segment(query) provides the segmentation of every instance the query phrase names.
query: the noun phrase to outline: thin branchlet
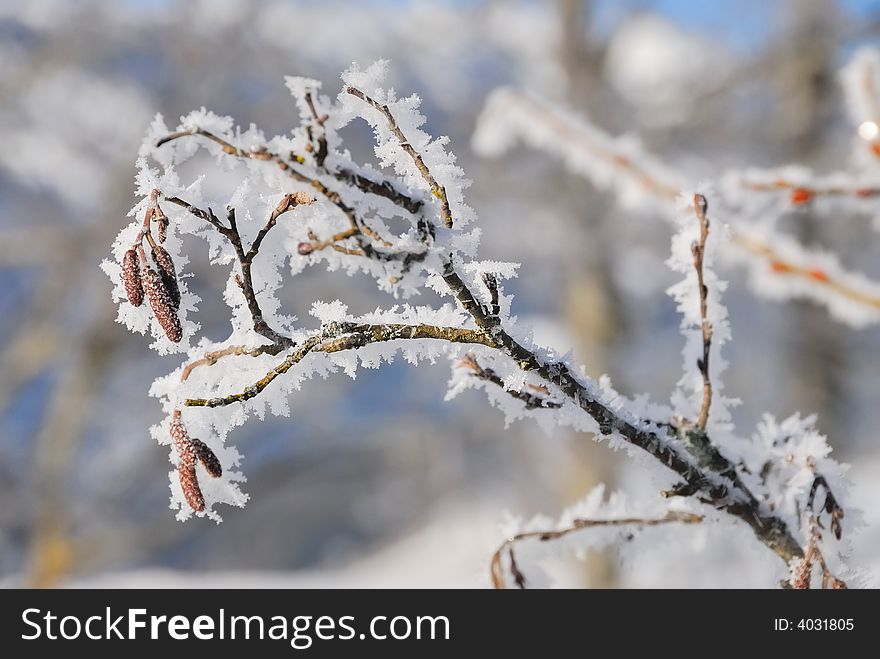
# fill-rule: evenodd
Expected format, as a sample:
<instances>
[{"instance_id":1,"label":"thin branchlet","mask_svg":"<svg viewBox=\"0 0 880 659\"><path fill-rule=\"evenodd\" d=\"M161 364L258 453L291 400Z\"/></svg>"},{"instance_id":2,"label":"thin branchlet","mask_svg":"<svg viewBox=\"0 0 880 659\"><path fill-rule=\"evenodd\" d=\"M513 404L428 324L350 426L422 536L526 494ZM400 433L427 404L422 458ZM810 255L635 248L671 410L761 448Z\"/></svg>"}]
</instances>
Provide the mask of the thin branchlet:
<instances>
[{"instance_id":1,"label":"thin branchlet","mask_svg":"<svg viewBox=\"0 0 880 659\"><path fill-rule=\"evenodd\" d=\"M416 167L429 187L433 196L440 201L440 217L447 228L452 228L454 222L445 187L439 184L424 161L421 155L410 143L408 139L399 126L394 116L386 104L381 104L360 90L349 85L345 89L346 93L350 94L362 100L381 112L387 121L391 132L397 140L401 147L412 159Z\"/></svg>"},{"instance_id":2,"label":"thin branchlet","mask_svg":"<svg viewBox=\"0 0 880 659\"><path fill-rule=\"evenodd\" d=\"M671 511L661 518L641 518L591 519L577 518L564 527L554 529L520 532L506 539L494 552L490 562L490 575L494 589L507 589L503 563L503 557L506 550L508 558L508 567L515 584L521 589L525 589L527 585L526 577L517 565L514 550L515 546L522 541L535 540L542 542L556 541L581 530L598 527L648 527L674 523L687 524L701 523L705 517L694 513Z\"/></svg>"},{"instance_id":3,"label":"thin branchlet","mask_svg":"<svg viewBox=\"0 0 880 659\"><path fill-rule=\"evenodd\" d=\"M696 271L700 304L701 332L703 345L702 356L697 362L697 366L701 373L703 381L703 395L697 425L702 430L706 430L711 406L713 392L710 376L710 354L713 335L713 327L708 318L708 298L709 292L704 280L704 261L709 230L709 220L707 216L708 203L704 195L698 193L694 195L693 205L700 227L700 235L699 240L694 242L691 247L694 265Z\"/></svg>"}]
</instances>

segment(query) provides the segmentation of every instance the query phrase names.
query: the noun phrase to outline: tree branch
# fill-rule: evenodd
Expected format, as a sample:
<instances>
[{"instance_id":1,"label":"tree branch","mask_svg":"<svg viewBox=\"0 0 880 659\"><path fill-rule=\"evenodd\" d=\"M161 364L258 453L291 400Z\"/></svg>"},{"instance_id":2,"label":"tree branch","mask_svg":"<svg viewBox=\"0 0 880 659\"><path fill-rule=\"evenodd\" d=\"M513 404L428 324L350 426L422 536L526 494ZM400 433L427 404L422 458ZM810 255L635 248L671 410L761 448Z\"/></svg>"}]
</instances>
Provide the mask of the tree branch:
<instances>
[{"instance_id":1,"label":"tree branch","mask_svg":"<svg viewBox=\"0 0 880 659\"><path fill-rule=\"evenodd\" d=\"M703 430L684 431L669 424L662 425L619 412L597 398L593 387L564 363L547 361L515 340L504 328L497 312L497 295L489 281L485 282L493 299L487 307L480 303L456 270L453 255L447 255L442 258L442 277L462 307L476 323L478 330L422 325L363 325L334 322L307 339L262 378L241 392L214 398L188 399L185 405L211 407L224 406L256 397L276 378L304 359L311 352L334 352L358 348L371 343L401 339L430 339L479 344L496 349L511 359L524 371L534 373L594 419L602 436L616 435L647 452L678 475L683 481L672 493L684 496L697 494L716 508L739 518L751 527L760 540L787 563L804 553L782 519L764 511L761 504L739 477L733 464L721 454ZM421 157L406 140L389 109L353 88L346 88L347 92L360 98L383 113L402 147L413 159L426 182L441 202L440 214L445 224L451 227L453 220L444 189L437 184ZM224 152L239 156L274 161L297 180L308 183L346 214L357 237L361 238L361 222L335 191L329 190L321 183L294 170L279 157L264 150L246 152L229 145ZM358 240L364 255L374 257L376 251L367 240ZM332 248L349 249L333 243Z\"/></svg>"},{"instance_id":2,"label":"tree branch","mask_svg":"<svg viewBox=\"0 0 880 659\"><path fill-rule=\"evenodd\" d=\"M306 194L301 192L285 195L271 214L265 225L258 233L245 257L248 262L252 262L255 257L258 253L263 240L268 233L276 224L277 220L282 214L293 210L300 205L307 205L311 204L313 200Z\"/></svg>"},{"instance_id":3,"label":"tree branch","mask_svg":"<svg viewBox=\"0 0 880 659\"><path fill-rule=\"evenodd\" d=\"M600 526L655 526L672 523L693 524L703 522L704 516L692 513L671 511L661 518L586 519L579 518L572 521L570 525L560 529L522 532L518 533L504 541L493 554L490 564L490 573L494 588L499 589L506 589L502 560L503 552L507 550L510 562L511 573L519 588L525 589L526 585L525 577L516 564L514 552L514 546L521 541L529 539L536 539L542 542L557 540L577 531Z\"/></svg>"},{"instance_id":4,"label":"tree branch","mask_svg":"<svg viewBox=\"0 0 880 659\"><path fill-rule=\"evenodd\" d=\"M259 346L255 348L249 348L245 346L233 346L208 352L203 357L190 362L184 366L180 376L180 381L185 382L189 377L193 370L202 366L211 366L224 356L238 355L257 356L263 354L278 354L280 351L280 346Z\"/></svg>"},{"instance_id":5,"label":"tree branch","mask_svg":"<svg viewBox=\"0 0 880 659\"><path fill-rule=\"evenodd\" d=\"M509 389L499 375L493 370L480 366L473 354L466 354L459 364L459 368L471 369L474 377L491 383L500 388L514 398L524 403L526 409L557 409L561 407L562 403L548 399L550 390L542 386L528 385L543 395L539 395L523 390Z\"/></svg>"},{"instance_id":6,"label":"tree branch","mask_svg":"<svg viewBox=\"0 0 880 659\"><path fill-rule=\"evenodd\" d=\"M481 332L474 330L427 325L331 323L326 326L318 333L308 338L282 362L255 383L238 393L209 399L187 399L185 404L189 406L204 407L218 407L248 400L257 396L276 378L304 359L311 352L331 353L360 348L368 344L407 339L434 339L457 343L481 344L491 346L491 340Z\"/></svg>"},{"instance_id":7,"label":"tree branch","mask_svg":"<svg viewBox=\"0 0 880 659\"><path fill-rule=\"evenodd\" d=\"M441 208L440 212L442 220L447 228L453 228L453 219L444 185L440 185L436 180L425 163L422 157L411 144L398 125L393 115L387 105L379 103L357 88L346 86L345 91L367 103L384 114L389 124L389 128L399 143L402 149L411 157L417 168L428 185L432 193L441 202Z\"/></svg>"},{"instance_id":8,"label":"tree branch","mask_svg":"<svg viewBox=\"0 0 880 659\"><path fill-rule=\"evenodd\" d=\"M252 277L252 262L258 252L260 244L268 231L274 226L278 216L296 205L289 194L274 211L266 225L261 231L251 249L246 252L237 225L234 208L227 208L227 217L228 227L222 224L211 209L201 209L177 197L163 197L167 201L184 208L195 216L207 221L229 240L237 256L241 273L236 280L245 298L252 319L254 331L268 339L280 350L294 345L293 341L270 327L265 320L254 289Z\"/></svg>"},{"instance_id":9,"label":"tree branch","mask_svg":"<svg viewBox=\"0 0 880 659\"><path fill-rule=\"evenodd\" d=\"M603 163L647 192L658 202L668 207L672 205L680 192L685 177L669 174L669 167L665 172L650 154L642 154L645 162L640 163L599 129L584 122L578 122L569 114L564 114L522 93L512 92L505 96L509 106L523 115L528 123L548 131L555 140ZM880 309L880 296L871 290L874 286L873 282L854 280L847 277L850 273L830 273L806 260L807 255L797 261L784 257L773 247L772 240L754 236L742 227L731 227L730 234L731 241L746 253L766 262L774 275L804 280L838 296L873 309ZM791 190L793 203L804 203L818 194L827 196L872 197L879 191L874 188L835 188L815 190L800 188L789 182L783 182L782 187ZM568 155L564 150L557 148L564 155ZM751 189L763 189L760 185Z\"/></svg>"},{"instance_id":10,"label":"tree branch","mask_svg":"<svg viewBox=\"0 0 880 659\"><path fill-rule=\"evenodd\" d=\"M157 147L179 138L196 135L204 137L220 145L224 153L241 158L273 162L296 181L310 186L344 214L353 230L351 236L358 240L360 252L344 248L337 251L385 262L401 261L405 272L412 264L422 261L427 255L426 251L415 252L407 250L388 251L378 250L365 238L369 237L384 246L391 246L362 222L351 207L343 201L341 196L316 178L309 177L291 166L282 156L269 151L264 147L253 150L245 150L237 147L209 131L197 128L190 130L173 133L157 141ZM364 190L391 199L409 210L416 202L412 199L386 193L377 193L374 188L393 189L390 183L378 184L362 177L357 177ZM217 219L211 212L209 216L199 216L215 225L220 231L227 235Z\"/></svg>"}]
</instances>

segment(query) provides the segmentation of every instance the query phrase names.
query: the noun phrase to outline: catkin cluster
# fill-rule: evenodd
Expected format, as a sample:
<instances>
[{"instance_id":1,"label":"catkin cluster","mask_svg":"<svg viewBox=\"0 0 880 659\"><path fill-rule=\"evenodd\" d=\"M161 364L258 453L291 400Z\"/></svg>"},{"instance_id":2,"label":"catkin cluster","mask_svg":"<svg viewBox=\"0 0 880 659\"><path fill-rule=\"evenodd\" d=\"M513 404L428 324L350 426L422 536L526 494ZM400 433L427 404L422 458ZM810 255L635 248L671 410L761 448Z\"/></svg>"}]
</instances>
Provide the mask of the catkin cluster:
<instances>
[{"instance_id":1,"label":"catkin cluster","mask_svg":"<svg viewBox=\"0 0 880 659\"><path fill-rule=\"evenodd\" d=\"M161 245L167 234L167 217L160 211L149 209L145 218L144 227L138 235L138 241L124 254L122 268L123 282L129 302L138 308L143 302L145 295L156 318L170 341L179 342L182 337L182 330L178 313L181 299L179 286L173 261L167 250ZM150 232L150 219L155 219L158 226L159 243L156 243ZM144 238L151 246L151 255L155 270L149 263L143 248Z\"/></svg>"},{"instance_id":2,"label":"catkin cluster","mask_svg":"<svg viewBox=\"0 0 880 659\"><path fill-rule=\"evenodd\" d=\"M178 467L178 475L184 496L189 506L196 512L202 512L205 508L205 501L200 486L196 469L197 462L201 463L210 476L217 478L222 475L222 466L214 453L205 443L198 439L190 437L181 420L179 411L175 411L170 426L170 435L175 444L179 456Z\"/></svg>"}]
</instances>

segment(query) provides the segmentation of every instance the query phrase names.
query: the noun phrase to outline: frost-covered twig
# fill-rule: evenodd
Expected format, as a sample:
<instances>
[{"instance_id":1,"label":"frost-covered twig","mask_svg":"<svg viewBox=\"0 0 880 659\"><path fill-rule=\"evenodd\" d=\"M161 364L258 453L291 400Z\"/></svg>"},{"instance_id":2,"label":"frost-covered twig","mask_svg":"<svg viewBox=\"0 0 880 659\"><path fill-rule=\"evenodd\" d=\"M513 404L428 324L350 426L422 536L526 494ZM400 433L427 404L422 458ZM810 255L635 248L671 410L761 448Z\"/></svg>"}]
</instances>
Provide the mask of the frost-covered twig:
<instances>
[{"instance_id":1,"label":"frost-covered twig","mask_svg":"<svg viewBox=\"0 0 880 659\"><path fill-rule=\"evenodd\" d=\"M533 391L522 389L511 389L506 386L503 379L492 369L481 367L475 357L469 353L459 363L460 368L469 369L474 377L491 383L500 388L514 398L523 402L526 409L559 408L563 405L548 398L550 391L546 386L530 384L526 386Z\"/></svg>"},{"instance_id":2,"label":"frost-covered twig","mask_svg":"<svg viewBox=\"0 0 880 659\"><path fill-rule=\"evenodd\" d=\"M520 532L506 539L493 554L490 563L490 573L493 586L497 589L507 588L503 563L504 553L507 552L509 570L518 588L525 589L527 584L525 576L517 564L514 552L515 546L522 541L533 539L542 542L557 540L577 531L603 526L618 527L640 527L655 526L673 523L690 524L700 523L704 520L704 516L690 512L670 511L664 516L659 518L584 519L580 518L573 519L569 525L555 529Z\"/></svg>"},{"instance_id":3,"label":"frost-covered twig","mask_svg":"<svg viewBox=\"0 0 880 659\"><path fill-rule=\"evenodd\" d=\"M702 375L703 381L703 395L697 425L702 430L706 429L708 421L712 398L712 387L709 369L713 327L708 318L707 308L708 288L704 282L703 269L704 258L709 230L709 221L707 215L708 203L704 195L698 194L694 196L694 208L696 216L700 224L700 240L693 242L691 246L697 278L700 303L700 323L703 346L702 357L697 360L697 365Z\"/></svg>"},{"instance_id":4,"label":"frost-covered twig","mask_svg":"<svg viewBox=\"0 0 880 659\"><path fill-rule=\"evenodd\" d=\"M265 146L250 150L239 148L208 130L196 129L175 132L156 141L158 147L180 138L190 136L201 136L221 145L222 153L241 158L272 162L295 180L308 185L333 204L345 215L350 224L350 228L324 240L312 235L309 243L301 243L300 250L306 254L329 247L346 254L362 256L380 261L400 261L406 271L412 264L425 258L426 252L422 250L396 250L388 251L376 249L366 239L371 239L388 248L392 244L383 240L369 227L358 219L353 208L344 202L337 192L330 189L316 177L309 177L297 170L281 156L268 150ZM390 184L375 181L343 169L340 178L370 193L385 197L409 210L420 206L408 196L398 194ZM223 233L219 221L214 214L190 208L190 211L210 222ZM337 243L348 238L355 238L360 246L356 249L347 248Z\"/></svg>"},{"instance_id":5,"label":"frost-covered twig","mask_svg":"<svg viewBox=\"0 0 880 659\"><path fill-rule=\"evenodd\" d=\"M746 178L739 182L745 190L763 192L784 191L789 194L790 202L793 206L806 204L817 198L838 198L869 199L880 195L880 188L869 185L863 186L845 186L813 179L812 183L805 183L782 178L776 178L771 181L757 181Z\"/></svg>"},{"instance_id":6,"label":"frost-covered twig","mask_svg":"<svg viewBox=\"0 0 880 659\"><path fill-rule=\"evenodd\" d=\"M184 403L190 407L219 407L245 401L257 396L279 376L285 373L311 353L331 353L357 349L375 343L403 340L416 340L433 339L455 343L466 343L492 345L491 340L479 331L449 327L441 327L426 325L404 325L400 324L368 325L348 323L334 323L326 326L303 342L282 362L257 381L240 392L213 398L189 398Z\"/></svg>"},{"instance_id":7,"label":"frost-covered twig","mask_svg":"<svg viewBox=\"0 0 880 659\"><path fill-rule=\"evenodd\" d=\"M261 346L254 348L249 348L245 346L231 346L221 349L207 352L204 356L188 363L183 368L180 375L180 381L185 382L196 368L203 366L210 366L214 364L223 357L230 356L239 356L243 355L252 356L256 356L264 354L273 354L273 350L277 350L278 346L274 344L270 346Z\"/></svg>"},{"instance_id":8,"label":"frost-covered twig","mask_svg":"<svg viewBox=\"0 0 880 659\"><path fill-rule=\"evenodd\" d=\"M165 197L166 201L181 206L196 216L207 221L222 235L227 238L234 249L239 263L240 273L235 280L245 297L253 323L254 331L268 339L280 350L293 345L292 341L279 333L269 325L265 319L254 289L252 271L254 259L259 252L259 247L268 231L276 224L277 217L300 204L307 204L311 202L310 198L287 194L273 211L266 224L257 235L249 249L245 250L237 224L234 208L227 208L227 227L223 224L210 208L203 210L177 197Z\"/></svg>"},{"instance_id":9,"label":"frost-covered twig","mask_svg":"<svg viewBox=\"0 0 880 659\"><path fill-rule=\"evenodd\" d=\"M792 587L799 590L812 588L812 576L814 565L819 565L822 577L822 589L828 589L839 590L848 588L846 582L834 575L827 563L820 547L822 536L819 523L814 514L810 513L807 517L807 523L809 528L810 538L804 557L794 562L791 571L792 575L791 580Z\"/></svg>"},{"instance_id":10,"label":"frost-covered twig","mask_svg":"<svg viewBox=\"0 0 880 659\"><path fill-rule=\"evenodd\" d=\"M399 143L401 147L412 159L422 176L430 187L431 192L441 203L440 215L447 228L452 228L454 222L445 188L436 180L420 154L412 145L397 123L387 104L381 104L356 87L346 86L345 92L359 98L384 114L390 130Z\"/></svg>"}]
</instances>

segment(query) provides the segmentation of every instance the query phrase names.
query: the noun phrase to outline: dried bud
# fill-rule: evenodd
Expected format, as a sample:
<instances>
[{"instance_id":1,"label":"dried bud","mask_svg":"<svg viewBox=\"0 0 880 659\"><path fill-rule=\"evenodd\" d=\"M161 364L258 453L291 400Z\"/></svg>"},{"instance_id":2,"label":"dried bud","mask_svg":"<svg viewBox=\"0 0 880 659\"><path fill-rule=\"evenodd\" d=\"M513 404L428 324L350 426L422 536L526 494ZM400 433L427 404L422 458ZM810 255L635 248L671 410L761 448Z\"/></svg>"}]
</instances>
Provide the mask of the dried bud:
<instances>
[{"instance_id":1,"label":"dried bud","mask_svg":"<svg viewBox=\"0 0 880 659\"><path fill-rule=\"evenodd\" d=\"M297 247L298 254L304 256L311 254L314 250L313 244L309 242L300 242Z\"/></svg>"},{"instance_id":2,"label":"dried bud","mask_svg":"<svg viewBox=\"0 0 880 659\"><path fill-rule=\"evenodd\" d=\"M808 203L814 196L814 192L807 188L794 188L791 193L791 205L800 205Z\"/></svg>"},{"instance_id":3,"label":"dried bud","mask_svg":"<svg viewBox=\"0 0 880 659\"><path fill-rule=\"evenodd\" d=\"M195 456L202 464L211 476L217 478L222 475L222 467L218 459L214 453L205 443L198 439L191 439L190 441L193 452Z\"/></svg>"},{"instance_id":4,"label":"dried bud","mask_svg":"<svg viewBox=\"0 0 880 659\"><path fill-rule=\"evenodd\" d=\"M156 213L157 230L158 238L160 243L164 243L167 238L167 231L169 224L169 219L158 207Z\"/></svg>"},{"instance_id":5,"label":"dried bud","mask_svg":"<svg viewBox=\"0 0 880 659\"><path fill-rule=\"evenodd\" d=\"M168 292L173 308L178 311L180 304L180 292L173 261L169 253L161 246L158 245L152 248L152 257L157 266L160 277Z\"/></svg>"},{"instance_id":6,"label":"dried bud","mask_svg":"<svg viewBox=\"0 0 880 659\"><path fill-rule=\"evenodd\" d=\"M142 284L137 253L135 249L129 249L124 256L122 266L122 271L123 281L129 302L134 306L138 307L143 303L144 295L144 290Z\"/></svg>"},{"instance_id":7,"label":"dried bud","mask_svg":"<svg viewBox=\"0 0 880 659\"><path fill-rule=\"evenodd\" d=\"M777 260L772 260L770 264L771 269L775 272L780 273L789 273L793 271L793 266L783 261Z\"/></svg>"},{"instance_id":8,"label":"dried bud","mask_svg":"<svg viewBox=\"0 0 880 659\"><path fill-rule=\"evenodd\" d=\"M829 283L830 279L827 273L822 270L818 269L810 269L807 273L810 278L816 281L824 283Z\"/></svg>"},{"instance_id":9,"label":"dried bud","mask_svg":"<svg viewBox=\"0 0 880 659\"><path fill-rule=\"evenodd\" d=\"M182 337L182 330L177 313L173 305L168 291L158 274L151 268L147 266L142 273L144 289L149 300L153 312L169 339L175 343L180 341Z\"/></svg>"}]
</instances>

